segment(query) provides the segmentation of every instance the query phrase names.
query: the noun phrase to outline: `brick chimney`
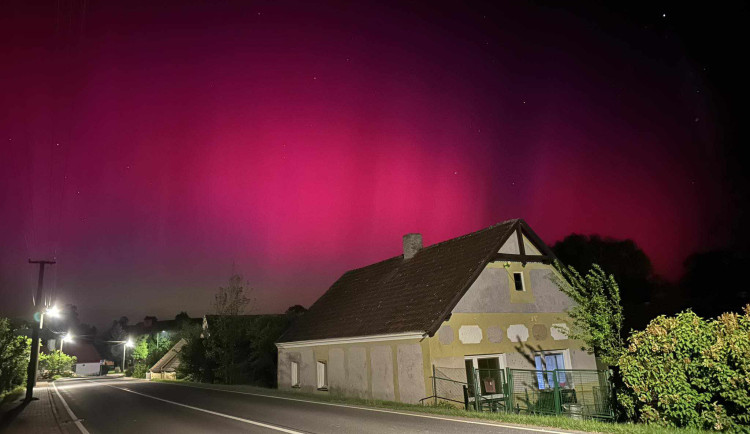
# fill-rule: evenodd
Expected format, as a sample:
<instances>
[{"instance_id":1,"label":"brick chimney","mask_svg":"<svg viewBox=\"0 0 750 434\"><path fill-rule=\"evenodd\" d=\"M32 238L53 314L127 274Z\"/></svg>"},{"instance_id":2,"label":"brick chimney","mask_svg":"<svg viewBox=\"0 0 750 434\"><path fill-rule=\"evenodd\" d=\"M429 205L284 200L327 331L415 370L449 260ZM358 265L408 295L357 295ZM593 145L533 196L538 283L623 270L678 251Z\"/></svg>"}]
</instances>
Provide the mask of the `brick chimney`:
<instances>
[{"instance_id":1,"label":"brick chimney","mask_svg":"<svg viewBox=\"0 0 750 434\"><path fill-rule=\"evenodd\" d=\"M417 233L411 233L403 236L403 249L404 259L408 260L411 258L423 247L421 234Z\"/></svg>"}]
</instances>

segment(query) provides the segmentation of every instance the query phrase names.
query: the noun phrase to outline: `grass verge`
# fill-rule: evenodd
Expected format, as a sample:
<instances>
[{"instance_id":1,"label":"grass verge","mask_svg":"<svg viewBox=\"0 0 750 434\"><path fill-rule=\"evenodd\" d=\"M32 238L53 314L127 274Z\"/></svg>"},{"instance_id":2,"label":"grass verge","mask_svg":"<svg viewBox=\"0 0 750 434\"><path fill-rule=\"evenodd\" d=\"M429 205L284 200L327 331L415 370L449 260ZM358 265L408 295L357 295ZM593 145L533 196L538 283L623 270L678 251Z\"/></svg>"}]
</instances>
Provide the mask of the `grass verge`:
<instances>
[{"instance_id":1,"label":"grass verge","mask_svg":"<svg viewBox=\"0 0 750 434\"><path fill-rule=\"evenodd\" d=\"M0 406L8 402L14 401L18 398L23 394L25 390L25 386L18 386L13 389L0 394Z\"/></svg>"},{"instance_id":2,"label":"grass verge","mask_svg":"<svg viewBox=\"0 0 750 434\"><path fill-rule=\"evenodd\" d=\"M591 420L578 420L563 416L552 416L526 415L502 413L478 413L447 406L418 405L376 400L351 398L332 395L314 394L298 392L291 392L246 385L229 385L198 383L179 380L151 380L155 382L188 385L194 387L210 389L254 393L314 401L411 412L498 422L510 424L523 425L589 432L650 434L665 433L687 434L705 432L691 429L674 429L642 424L626 424L610 423Z\"/></svg>"}]
</instances>

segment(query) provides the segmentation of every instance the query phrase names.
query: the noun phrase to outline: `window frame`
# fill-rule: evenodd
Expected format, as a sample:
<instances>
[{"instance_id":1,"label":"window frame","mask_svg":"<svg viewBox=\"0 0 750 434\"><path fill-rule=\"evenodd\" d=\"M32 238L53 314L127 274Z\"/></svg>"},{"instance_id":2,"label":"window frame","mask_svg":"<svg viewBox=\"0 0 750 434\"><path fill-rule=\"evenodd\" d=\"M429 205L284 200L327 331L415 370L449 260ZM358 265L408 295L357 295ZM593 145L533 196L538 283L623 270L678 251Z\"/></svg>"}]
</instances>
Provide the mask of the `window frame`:
<instances>
[{"instance_id":1,"label":"window frame","mask_svg":"<svg viewBox=\"0 0 750 434\"><path fill-rule=\"evenodd\" d=\"M555 369L565 371L574 369L572 363L569 349L555 349L557 350L539 351L533 353L535 365L534 369L536 373L538 385L537 386L539 390L543 390L554 389L554 386L547 383L551 383L550 375L548 374L546 379L542 372L551 372L547 369L545 357L561 355L564 367ZM541 370L537 369L536 364L536 357L540 357L540 365L544 368ZM565 385L569 384L568 376L563 377ZM560 382L562 378L558 378L558 382ZM541 379L541 383L538 381Z\"/></svg>"},{"instance_id":2,"label":"window frame","mask_svg":"<svg viewBox=\"0 0 750 434\"><path fill-rule=\"evenodd\" d=\"M521 270L521 272L513 272L513 277L514 287L515 291L520 292L526 292L526 287L524 274ZM516 275L520 276L521 289L518 289L518 285L516 279Z\"/></svg>"},{"instance_id":3,"label":"window frame","mask_svg":"<svg viewBox=\"0 0 750 434\"><path fill-rule=\"evenodd\" d=\"M291 361L290 369L290 373L291 387L295 388L299 388L300 386L299 375L299 363L296 361Z\"/></svg>"},{"instance_id":4,"label":"window frame","mask_svg":"<svg viewBox=\"0 0 750 434\"><path fill-rule=\"evenodd\" d=\"M316 366L317 390L324 391L328 391L328 370L327 361L323 360L318 360Z\"/></svg>"}]
</instances>

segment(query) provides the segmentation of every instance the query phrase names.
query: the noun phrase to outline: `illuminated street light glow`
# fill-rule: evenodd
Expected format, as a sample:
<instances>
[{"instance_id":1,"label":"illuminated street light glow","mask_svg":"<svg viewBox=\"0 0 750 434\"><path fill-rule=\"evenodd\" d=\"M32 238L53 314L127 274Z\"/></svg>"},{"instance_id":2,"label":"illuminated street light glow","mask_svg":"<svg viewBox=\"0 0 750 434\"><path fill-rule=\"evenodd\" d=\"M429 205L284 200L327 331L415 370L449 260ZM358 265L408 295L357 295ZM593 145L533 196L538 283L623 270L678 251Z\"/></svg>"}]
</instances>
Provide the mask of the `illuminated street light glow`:
<instances>
[{"instance_id":1,"label":"illuminated street light glow","mask_svg":"<svg viewBox=\"0 0 750 434\"><path fill-rule=\"evenodd\" d=\"M56 317L60 316L60 312L59 308L55 305L51 306L52 307L47 308L45 313L50 316L52 317Z\"/></svg>"}]
</instances>

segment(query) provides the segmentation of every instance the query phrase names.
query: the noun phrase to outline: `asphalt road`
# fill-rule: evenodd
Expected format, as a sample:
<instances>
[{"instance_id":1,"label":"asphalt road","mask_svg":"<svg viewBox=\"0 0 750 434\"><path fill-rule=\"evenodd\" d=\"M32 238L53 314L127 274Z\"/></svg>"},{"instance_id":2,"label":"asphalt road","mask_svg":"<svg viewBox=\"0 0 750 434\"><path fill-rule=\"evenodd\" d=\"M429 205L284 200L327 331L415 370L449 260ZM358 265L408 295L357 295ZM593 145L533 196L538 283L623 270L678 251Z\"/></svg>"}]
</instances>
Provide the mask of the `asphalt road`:
<instances>
[{"instance_id":1,"label":"asphalt road","mask_svg":"<svg viewBox=\"0 0 750 434\"><path fill-rule=\"evenodd\" d=\"M538 433L560 433L564 430L511 426L471 420L315 402L252 393L212 390L174 384L158 383L127 379L76 379L55 382L55 387L82 433L199 433L214 432L301 433L504 433L522 434Z\"/></svg>"}]
</instances>

